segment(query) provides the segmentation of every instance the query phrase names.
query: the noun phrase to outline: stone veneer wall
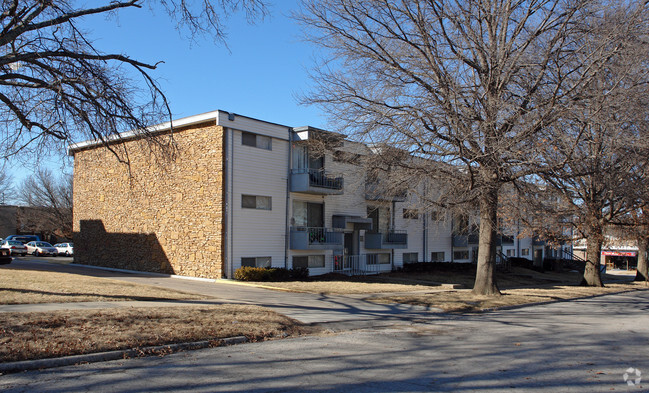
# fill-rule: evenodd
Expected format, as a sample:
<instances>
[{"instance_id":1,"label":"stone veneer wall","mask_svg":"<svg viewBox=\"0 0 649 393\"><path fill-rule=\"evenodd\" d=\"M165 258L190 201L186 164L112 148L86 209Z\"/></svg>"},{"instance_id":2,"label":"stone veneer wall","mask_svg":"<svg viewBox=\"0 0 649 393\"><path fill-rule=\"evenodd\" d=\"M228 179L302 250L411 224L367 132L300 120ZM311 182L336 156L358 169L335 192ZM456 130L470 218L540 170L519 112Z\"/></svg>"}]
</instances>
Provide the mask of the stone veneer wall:
<instances>
[{"instance_id":1,"label":"stone veneer wall","mask_svg":"<svg viewBox=\"0 0 649 393\"><path fill-rule=\"evenodd\" d=\"M173 159L164 159L147 141L135 140L113 146L121 157L129 156L130 166L119 162L115 154L103 146L74 152L74 226L75 262L85 264L134 270L158 272L205 278L221 278L223 273L223 159L223 128L212 123L175 130L173 137L177 148ZM169 138L167 134L158 138Z\"/></svg>"}]
</instances>

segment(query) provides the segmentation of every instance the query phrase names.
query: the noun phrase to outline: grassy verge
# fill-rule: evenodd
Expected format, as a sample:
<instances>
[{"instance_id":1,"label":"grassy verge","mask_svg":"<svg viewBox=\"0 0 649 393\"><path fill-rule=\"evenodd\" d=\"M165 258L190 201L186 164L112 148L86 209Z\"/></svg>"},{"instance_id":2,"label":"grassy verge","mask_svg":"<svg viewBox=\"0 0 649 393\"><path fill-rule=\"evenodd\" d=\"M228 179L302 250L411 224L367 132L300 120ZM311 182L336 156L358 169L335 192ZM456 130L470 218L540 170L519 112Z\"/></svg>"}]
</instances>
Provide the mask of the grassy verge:
<instances>
[{"instance_id":1,"label":"grassy verge","mask_svg":"<svg viewBox=\"0 0 649 393\"><path fill-rule=\"evenodd\" d=\"M609 284L603 288L597 288L563 285L540 288L529 288L511 289L502 291L502 296L494 297L472 295L471 290L457 290L401 295L378 297L369 300L383 304L396 303L409 304L441 309L446 312L477 312L504 306L513 306L533 303L582 298L597 295L634 290L646 290L645 283L625 283L623 284Z\"/></svg>"},{"instance_id":2,"label":"grassy verge","mask_svg":"<svg viewBox=\"0 0 649 393\"><path fill-rule=\"evenodd\" d=\"M114 350L197 341L212 340L218 346L218 339L236 336L245 336L252 341L293 336L313 332L313 328L305 326L289 318L260 307L237 305L218 305L212 306L113 309L95 310L82 310L32 313L0 313L0 359L5 362L57 357Z\"/></svg>"},{"instance_id":3,"label":"grassy verge","mask_svg":"<svg viewBox=\"0 0 649 393\"><path fill-rule=\"evenodd\" d=\"M2 267L0 271L0 304L65 303L69 302L114 301L136 300L143 301L170 300L194 300L205 299L206 297L194 294L180 292L152 286L133 284L122 281L63 273L19 269L10 267Z\"/></svg>"},{"instance_id":4,"label":"grassy verge","mask_svg":"<svg viewBox=\"0 0 649 393\"><path fill-rule=\"evenodd\" d=\"M510 273L497 272L497 282L504 295L496 297L479 296L473 295L469 289L449 289L441 284L455 284L468 288L472 288L475 277L472 271L451 271L445 270L425 272L395 272L363 277L348 277L340 275L331 275L314 278L308 281L286 282L267 282L255 284L279 288L284 290L325 294L375 294L367 300L384 304L399 303L423 306L440 309L446 312L476 312L501 307L579 298L623 291L648 289L645 283L609 283L603 288L591 288L574 285L580 281L581 274L576 272L538 272L522 268L514 268ZM603 280L619 279L619 277L604 275Z\"/></svg>"}]
</instances>

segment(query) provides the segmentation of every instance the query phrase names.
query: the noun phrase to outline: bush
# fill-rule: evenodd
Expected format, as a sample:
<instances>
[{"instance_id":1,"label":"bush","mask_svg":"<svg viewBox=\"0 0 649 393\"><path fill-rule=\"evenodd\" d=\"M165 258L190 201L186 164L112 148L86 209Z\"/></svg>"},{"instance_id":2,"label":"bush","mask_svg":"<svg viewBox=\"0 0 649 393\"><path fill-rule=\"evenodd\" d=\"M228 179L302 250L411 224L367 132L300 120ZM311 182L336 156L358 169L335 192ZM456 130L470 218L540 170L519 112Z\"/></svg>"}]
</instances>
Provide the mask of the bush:
<instances>
[{"instance_id":1,"label":"bush","mask_svg":"<svg viewBox=\"0 0 649 393\"><path fill-rule=\"evenodd\" d=\"M306 268L296 268L292 269L269 267L271 268L251 267L241 267L234 272L234 280L245 281L278 281L299 280L308 278L309 274L309 270Z\"/></svg>"}]
</instances>

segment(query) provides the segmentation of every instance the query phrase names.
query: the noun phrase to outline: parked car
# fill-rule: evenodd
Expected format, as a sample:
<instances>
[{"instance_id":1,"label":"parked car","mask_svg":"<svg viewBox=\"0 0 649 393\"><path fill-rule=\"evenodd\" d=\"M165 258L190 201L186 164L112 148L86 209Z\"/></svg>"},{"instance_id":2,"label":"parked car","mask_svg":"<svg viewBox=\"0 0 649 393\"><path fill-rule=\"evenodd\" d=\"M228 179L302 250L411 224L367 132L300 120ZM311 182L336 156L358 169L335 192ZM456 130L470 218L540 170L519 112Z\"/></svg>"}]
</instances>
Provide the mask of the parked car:
<instances>
[{"instance_id":1,"label":"parked car","mask_svg":"<svg viewBox=\"0 0 649 393\"><path fill-rule=\"evenodd\" d=\"M21 242L24 244L34 241L39 241L41 240L39 236L37 235L10 235L4 240L16 240Z\"/></svg>"},{"instance_id":2,"label":"parked car","mask_svg":"<svg viewBox=\"0 0 649 393\"><path fill-rule=\"evenodd\" d=\"M56 256L58 253L57 249L55 248L49 243L41 241L31 241L26 244L27 252L36 256L45 255L49 255Z\"/></svg>"},{"instance_id":3,"label":"parked car","mask_svg":"<svg viewBox=\"0 0 649 393\"><path fill-rule=\"evenodd\" d=\"M9 250L0 248L0 264L10 264L12 260L11 254Z\"/></svg>"},{"instance_id":4,"label":"parked car","mask_svg":"<svg viewBox=\"0 0 649 393\"><path fill-rule=\"evenodd\" d=\"M52 246L56 248L59 255L72 256L73 254L73 243L58 243Z\"/></svg>"},{"instance_id":5,"label":"parked car","mask_svg":"<svg viewBox=\"0 0 649 393\"><path fill-rule=\"evenodd\" d=\"M20 255L25 256L27 253L27 247L21 242L17 240L4 240L0 245L0 249L6 249L10 251L10 255Z\"/></svg>"}]
</instances>

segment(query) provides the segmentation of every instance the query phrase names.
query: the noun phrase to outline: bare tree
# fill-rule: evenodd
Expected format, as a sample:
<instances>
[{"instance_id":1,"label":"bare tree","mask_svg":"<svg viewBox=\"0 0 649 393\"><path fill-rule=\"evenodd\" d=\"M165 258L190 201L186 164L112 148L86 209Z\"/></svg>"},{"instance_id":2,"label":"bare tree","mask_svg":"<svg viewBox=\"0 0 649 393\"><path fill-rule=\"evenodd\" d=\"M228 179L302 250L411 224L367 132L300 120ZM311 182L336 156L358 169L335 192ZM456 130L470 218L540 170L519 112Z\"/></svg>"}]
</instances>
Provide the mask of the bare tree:
<instances>
[{"instance_id":1,"label":"bare tree","mask_svg":"<svg viewBox=\"0 0 649 393\"><path fill-rule=\"evenodd\" d=\"M606 50L610 55L597 77L592 79L572 107L572 111L556 124L552 132L553 146L544 156L547 161L558 161L567 163L561 168L544 173L543 179L568 202L576 231L587 240L587 261L582 284L590 286L603 286L600 274L600 258L606 232L614 229L615 225L628 224L628 216L641 207L642 199L629 197L635 195L639 183L638 179L645 171L649 150L646 113L649 76L646 59L649 54L648 28L649 20L646 8L642 5L630 5L608 9L603 20L593 27L582 43L585 49L583 58L609 44L615 51ZM613 31L623 36L624 40L605 42Z\"/></svg>"},{"instance_id":2,"label":"bare tree","mask_svg":"<svg viewBox=\"0 0 649 393\"><path fill-rule=\"evenodd\" d=\"M13 182L13 177L5 171L0 171L0 204L4 205L10 203L14 202L16 195L15 188Z\"/></svg>"},{"instance_id":3,"label":"bare tree","mask_svg":"<svg viewBox=\"0 0 649 393\"><path fill-rule=\"evenodd\" d=\"M568 1L397 1L304 0L304 13L298 16L304 25L307 38L326 49L327 59L319 64L314 75L316 90L305 98L306 103L320 105L334 117L334 125L361 141L389 145L421 159L405 160L399 155L380 154L380 158L389 166L402 168L412 186L416 181L439 185L439 189L419 197L426 203L447 206L468 202L479 208L480 229L476 279L473 291L479 294L499 294L494 275L498 198L502 185L544 170L540 155L546 145L545 129L570 110L571 104L606 61L615 46L605 45L585 59L579 56L582 49L578 38L600 15L597 2L588 0ZM613 31L605 42L623 39Z\"/></svg>"},{"instance_id":4,"label":"bare tree","mask_svg":"<svg viewBox=\"0 0 649 393\"><path fill-rule=\"evenodd\" d=\"M24 219L32 224L35 229L66 238L72 238L72 209L73 205L72 194L72 174L65 174L57 178L48 169L38 169L36 173L25 179L20 187L19 196L22 203L27 206L37 208L32 210Z\"/></svg>"},{"instance_id":5,"label":"bare tree","mask_svg":"<svg viewBox=\"0 0 649 393\"><path fill-rule=\"evenodd\" d=\"M150 73L158 65L139 61L122 53L105 53L93 44L90 36L79 28L79 22L88 16L114 13L130 8L152 7L157 4L164 8L172 19L191 36L195 34L210 34L216 41L225 42L223 19L233 12L243 9L251 19L262 16L267 12L262 0L221 0L217 2L176 0L105 0L86 3L69 0L5 0L0 6L0 144L0 156L4 158L18 154L33 153L43 148L58 147L82 139L96 139L104 141L122 131L141 130L146 135L146 127L170 119L171 113L166 98L159 85ZM128 78L129 73L139 76L140 80Z\"/></svg>"}]
</instances>

